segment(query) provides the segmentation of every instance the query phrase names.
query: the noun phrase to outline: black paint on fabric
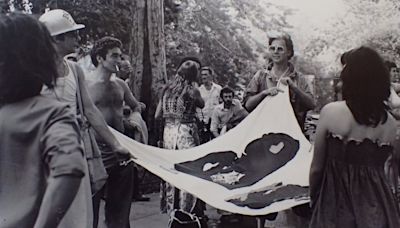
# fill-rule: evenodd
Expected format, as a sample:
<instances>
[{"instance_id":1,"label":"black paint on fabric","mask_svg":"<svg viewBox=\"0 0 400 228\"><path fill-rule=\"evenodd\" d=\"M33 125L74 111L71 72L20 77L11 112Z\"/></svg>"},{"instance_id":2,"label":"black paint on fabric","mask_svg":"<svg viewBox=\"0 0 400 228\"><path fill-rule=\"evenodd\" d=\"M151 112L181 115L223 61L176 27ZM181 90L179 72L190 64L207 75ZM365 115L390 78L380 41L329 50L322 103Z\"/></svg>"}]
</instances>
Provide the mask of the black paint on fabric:
<instances>
[{"instance_id":1,"label":"black paint on fabric","mask_svg":"<svg viewBox=\"0 0 400 228\"><path fill-rule=\"evenodd\" d=\"M285 165L295 157L299 149L299 141L283 133L268 133L270 134L265 134L260 138L254 140L247 145L245 149L245 154L241 157L239 159L233 151L223 151L211 153L203 157L196 160L175 164L175 169L182 172L210 181L213 181L212 176L236 172L244 176L234 183L227 183L215 182L229 189L234 189L249 186L259 181L266 176L272 173ZM203 171L203 167L207 164L210 165L210 169Z\"/></svg>"}]
</instances>

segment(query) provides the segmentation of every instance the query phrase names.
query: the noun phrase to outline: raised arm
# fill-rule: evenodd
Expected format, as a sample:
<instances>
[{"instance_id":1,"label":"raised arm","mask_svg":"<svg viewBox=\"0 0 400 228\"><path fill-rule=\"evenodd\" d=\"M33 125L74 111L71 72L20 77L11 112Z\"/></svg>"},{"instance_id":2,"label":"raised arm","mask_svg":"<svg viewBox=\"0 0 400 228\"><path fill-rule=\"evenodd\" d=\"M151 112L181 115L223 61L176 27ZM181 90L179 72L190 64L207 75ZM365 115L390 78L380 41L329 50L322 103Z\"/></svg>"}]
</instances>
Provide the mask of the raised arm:
<instances>
[{"instance_id":1,"label":"raised arm","mask_svg":"<svg viewBox=\"0 0 400 228\"><path fill-rule=\"evenodd\" d=\"M118 78L116 78L117 81L123 89L124 93L124 100L127 105L134 111L136 111L141 112L145 107L145 105L144 104L139 102L133 95L126 82Z\"/></svg>"},{"instance_id":2,"label":"raised arm","mask_svg":"<svg viewBox=\"0 0 400 228\"><path fill-rule=\"evenodd\" d=\"M263 99L267 96L274 96L278 94L278 92L282 92L282 90L281 90L276 87L266 88L268 89L262 90L260 88L260 83L259 81L261 76L261 71L258 71L253 77L246 88L244 102L244 106L248 112L250 112L254 110Z\"/></svg>"}]
</instances>

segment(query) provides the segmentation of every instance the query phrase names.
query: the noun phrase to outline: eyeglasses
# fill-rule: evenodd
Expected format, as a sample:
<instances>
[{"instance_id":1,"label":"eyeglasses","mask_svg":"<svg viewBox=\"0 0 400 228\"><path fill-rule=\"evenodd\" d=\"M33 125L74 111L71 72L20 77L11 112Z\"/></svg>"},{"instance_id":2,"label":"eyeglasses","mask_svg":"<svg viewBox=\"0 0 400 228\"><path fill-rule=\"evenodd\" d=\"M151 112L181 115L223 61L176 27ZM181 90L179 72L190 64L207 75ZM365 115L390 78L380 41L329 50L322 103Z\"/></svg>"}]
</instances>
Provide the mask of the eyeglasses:
<instances>
[{"instance_id":1,"label":"eyeglasses","mask_svg":"<svg viewBox=\"0 0 400 228\"><path fill-rule=\"evenodd\" d=\"M269 46L268 50L272 52L276 52L276 51L280 53L282 53L286 50L285 49L284 47Z\"/></svg>"}]
</instances>

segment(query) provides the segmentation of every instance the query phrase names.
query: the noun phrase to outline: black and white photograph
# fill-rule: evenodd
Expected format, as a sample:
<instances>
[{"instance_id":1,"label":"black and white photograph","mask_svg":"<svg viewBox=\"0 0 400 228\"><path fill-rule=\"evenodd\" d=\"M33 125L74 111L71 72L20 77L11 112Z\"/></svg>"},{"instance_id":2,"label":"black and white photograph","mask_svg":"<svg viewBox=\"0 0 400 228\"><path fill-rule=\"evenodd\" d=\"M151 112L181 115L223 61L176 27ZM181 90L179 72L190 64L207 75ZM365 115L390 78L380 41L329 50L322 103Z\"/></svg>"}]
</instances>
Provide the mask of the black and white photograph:
<instances>
[{"instance_id":1,"label":"black and white photograph","mask_svg":"<svg viewBox=\"0 0 400 228\"><path fill-rule=\"evenodd\" d=\"M400 1L396 0L0 0L0 228L400 228Z\"/></svg>"}]
</instances>

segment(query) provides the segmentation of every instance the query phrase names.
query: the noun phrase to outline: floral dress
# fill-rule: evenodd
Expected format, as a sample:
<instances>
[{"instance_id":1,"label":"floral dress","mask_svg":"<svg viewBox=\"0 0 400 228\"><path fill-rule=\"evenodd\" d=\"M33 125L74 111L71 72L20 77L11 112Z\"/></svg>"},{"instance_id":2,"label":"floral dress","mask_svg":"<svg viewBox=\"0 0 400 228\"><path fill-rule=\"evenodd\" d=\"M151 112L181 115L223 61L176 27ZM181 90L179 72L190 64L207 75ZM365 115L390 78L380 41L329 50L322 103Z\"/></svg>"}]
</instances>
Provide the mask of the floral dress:
<instances>
[{"instance_id":1,"label":"floral dress","mask_svg":"<svg viewBox=\"0 0 400 228\"><path fill-rule=\"evenodd\" d=\"M199 140L198 131L195 119L195 107L194 100L189 97L175 96L168 97L164 94L162 102L163 117L165 120L163 135L164 142L163 147L167 149L176 150L191 148L199 145ZM179 190L179 198L175 197L176 188L169 183L163 182L161 185L161 212L170 214L174 208L174 204L178 204L180 209L190 213L194 210L197 198L185 191Z\"/></svg>"}]
</instances>

